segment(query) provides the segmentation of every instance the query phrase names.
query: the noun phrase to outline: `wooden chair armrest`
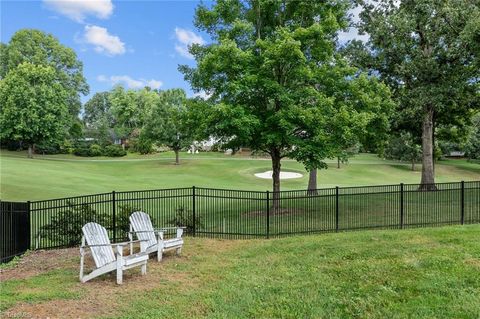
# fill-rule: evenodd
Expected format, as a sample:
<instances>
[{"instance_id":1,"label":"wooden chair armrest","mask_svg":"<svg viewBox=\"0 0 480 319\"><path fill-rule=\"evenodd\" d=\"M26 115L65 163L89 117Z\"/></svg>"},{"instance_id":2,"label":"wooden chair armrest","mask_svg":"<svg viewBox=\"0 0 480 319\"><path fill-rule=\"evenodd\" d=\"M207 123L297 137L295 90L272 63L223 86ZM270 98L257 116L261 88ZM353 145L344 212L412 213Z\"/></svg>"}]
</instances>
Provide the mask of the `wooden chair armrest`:
<instances>
[{"instance_id":1,"label":"wooden chair armrest","mask_svg":"<svg viewBox=\"0 0 480 319\"><path fill-rule=\"evenodd\" d=\"M109 244L100 244L88 245L84 245L80 247L82 248L86 248L97 247L112 246L116 246L119 244L113 243Z\"/></svg>"},{"instance_id":2,"label":"wooden chair armrest","mask_svg":"<svg viewBox=\"0 0 480 319\"><path fill-rule=\"evenodd\" d=\"M158 231L171 230L181 229L185 229L188 227L181 226L177 227L173 226L175 227L168 227L158 228L154 230Z\"/></svg>"},{"instance_id":3,"label":"wooden chair armrest","mask_svg":"<svg viewBox=\"0 0 480 319\"><path fill-rule=\"evenodd\" d=\"M145 241L149 241L147 240L136 240L127 242L113 243L107 244L103 244L85 245L79 247L81 248L88 248L95 247L112 246L126 246L131 243Z\"/></svg>"},{"instance_id":4,"label":"wooden chair armrest","mask_svg":"<svg viewBox=\"0 0 480 319\"><path fill-rule=\"evenodd\" d=\"M153 233L151 232L155 233L157 231L153 230L144 230L142 231L130 231L127 233L133 233L131 234L138 233Z\"/></svg>"}]
</instances>

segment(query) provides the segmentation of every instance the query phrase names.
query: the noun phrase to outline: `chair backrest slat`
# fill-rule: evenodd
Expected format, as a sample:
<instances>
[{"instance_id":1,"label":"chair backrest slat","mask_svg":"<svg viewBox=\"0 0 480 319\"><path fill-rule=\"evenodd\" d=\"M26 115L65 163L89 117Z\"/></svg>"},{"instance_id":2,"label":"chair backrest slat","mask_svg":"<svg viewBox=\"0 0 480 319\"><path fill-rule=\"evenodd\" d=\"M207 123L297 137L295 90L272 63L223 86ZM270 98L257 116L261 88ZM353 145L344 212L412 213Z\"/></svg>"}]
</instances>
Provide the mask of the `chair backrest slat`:
<instances>
[{"instance_id":1,"label":"chair backrest slat","mask_svg":"<svg viewBox=\"0 0 480 319\"><path fill-rule=\"evenodd\" d=\"M146 240L146 248L157 244L157 239L155 233L152 233L154 229L149 215L140 211L138 211L131 214L130 218L130 222L132 226L134 231L137 232L136 235L139 240ZM141 232L143 231L149 231L147 232Z\"/></svg>"},{"instance_id":2,"label":"chair backrest slat","mask_svg":"<svg viewBox=\"0 0 480 319\"><path fill-rule=\"evenodd\" d=\"M109 245L110 241L106 229L102 226L94 222L90 222L83 226L82 231L86 239L87 245ZM99 246L97 247L91 247L92 255L96 265L98 269L99 268L116 260L115 255L112 246Z\"/></svg>"}]
</instances>

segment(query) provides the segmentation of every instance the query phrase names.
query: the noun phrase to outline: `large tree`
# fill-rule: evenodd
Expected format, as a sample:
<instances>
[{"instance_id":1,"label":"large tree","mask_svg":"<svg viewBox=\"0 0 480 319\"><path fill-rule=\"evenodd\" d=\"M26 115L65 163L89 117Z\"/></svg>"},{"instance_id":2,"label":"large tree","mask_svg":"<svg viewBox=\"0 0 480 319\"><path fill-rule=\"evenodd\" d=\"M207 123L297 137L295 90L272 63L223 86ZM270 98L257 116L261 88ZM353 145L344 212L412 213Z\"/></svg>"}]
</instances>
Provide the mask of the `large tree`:
<instances>
[{"instance_id":1,"label":"large tree","mask_svg":"<svg viewBox=\"0 0 480 319\"><path fill-rule=\"evenodd\" d=\"M114 124L114 130L119 138L128 138L137 134L146 123L148 119L148 114L157 102L158 96L157 92L147 87L140 90L126 90L120 86L116 86L109 94L108 98L111 105L111 112L113 116Z\"/></svg>"},{"instance_id":2,"label":"large tree","mask_svg":"<svg viewBox=\"0 0 480 319\"><path fill-rule=\"evenodd\" d=\"M16 32L7 44L2 44L0 48L0 77L5 78L9 71L13 70L22 63L27 62L36 65L48 66L53 68L55 81L62 84L63 90L68 92L67 100L70 119L67 129L67 133L75 131L75 127L78 126L78 116L81 106L80 95L88 94L89 89L83 74L83 66L72 49L61 44L53 35L34 29L23 29Z\"/></svg>"},{"instance_id":3,"label":"large tree","mask_svg":"<svg viewBox=\"0 0 480 319\"><path fill-rule=\"evenodd\" d=\"M186 124L186 118L187 110L186 106L187 98L184 90L180 89L171 89L158 92L158 100L149 112L146 120L146 124L142 131L141 136L159 144L170 147L175 153L175 164L180 165L179 153L182 148L191 144L192 139Z\"/></svg>"},{"instance_id":4,"label":"large tree","mask_svg":"<svg viewBox=\"0 0 480 319\"><path fill-rule=\"evenodd\" d=\"M363 8L359 25L360 31L369 34L369 42L365 45L355 41L350 47L351 58L360 65L381 76L392 88L398 106L395 124L397 130L406 130L417 136L421 136L422 146L422 166L421 189L435 189L434 166L434 134L436 125L461 125L470 116L471 110L479 106L478 82L480 77L479 68L480 33L480 0L440 1L436 0L368 1L360 0Z\"/></svg>"},{"instance_id":5,"label":"large tree","mask_svg":"<svg viewBox=\"0 0 480 319\"><path fill-rule=\"evenodd\" d=\"M200 5L196 11L195 24L200 30L208 32L214 42L209 45L194 45L190 50L197 62L196 69L181 65L180 69L195 90L203 90L210 94L211 107L203 114L211 124L206 126L211 134L231 147L247 146L256 151L261 151L270 154L273 172L274 208L278 208L279 200L281 159L287 156L302 162L308 170L324 166L323 159L331 154L333 139L329 138L333 133L336 124L342 122L342 116L349 118L350 103L334 104L335 99L321 91L332 75L329 71L333 69L357 79L358 74L344 71L349 68L335 57L336 33L347 25L346 12L349 2L258 0L218 0L211 6ZM347 90L341 90L344 94L348 97ZM338 121L330 120L333 115Z\"/></svg>"},{"instance_id":6,"label":"large tree","mask_svg":"<svg viewBox=\"0 0 480 319\"><path fill-rule=\"evenodd\" d=\"M65 127L68 123L68 101L69 93L60 82L56 80L56 74L55 69L49 66L36 65L28 62L24 62L9 72L0 82L0 103L1 107L0 118L0 139L5 139L22 142L28 145L28 155L32 158L32 150L35 143L53 141L65 131Z\"/></svg>"},{"instance_id":7,"label":"large tree","mask_svg":"<svg viewBox=\"0 0 480 319\"><path fill-rule=\"evenodd\" d=\"M109 92L97 92L85 103L84 108L83 120L85 124L87 130L91 132L96 138L104 142L106 142L111 138L110 133L114 126L114 117L112 113L111 103L109 97Z\"/></svg>"}]
</instances>

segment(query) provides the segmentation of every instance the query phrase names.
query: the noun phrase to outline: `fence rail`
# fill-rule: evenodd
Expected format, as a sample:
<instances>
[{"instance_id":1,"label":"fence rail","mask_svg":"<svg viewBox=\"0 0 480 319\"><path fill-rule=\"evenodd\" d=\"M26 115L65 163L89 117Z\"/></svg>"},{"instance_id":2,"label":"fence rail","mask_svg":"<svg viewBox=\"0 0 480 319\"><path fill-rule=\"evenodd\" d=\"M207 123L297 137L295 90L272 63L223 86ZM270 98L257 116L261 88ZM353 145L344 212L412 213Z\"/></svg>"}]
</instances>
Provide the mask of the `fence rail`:
<instances>
[{"instance_id":1,"label":"fence rail","mask_svg":"<svg viewBox=\"0 0 480 319\"><path fill-rule=\"evenodd\" d=\"M187 234L195 236L233 238L262 237L266 238L302 234L368 229L399 229L440 225L480 223L480 181L450 183L437 183L433 190L420 190L419 184L407 184L325 188L311 191L301 190L275 192L248 191L194 187L184 188L116 192L19 203L28 214L22 228L30 231L21 233L31 249L40 249L75 246L80 241L82 224L92 221L97 221L106 227L113 241L124 240L128 229L128 216L135 210L141 210L150 214L156 226L177 225L187 226ZM10 246L1 255L9 254L20 239L14 239L12 230L5 230L6 225L2 230L3 246ZM7 209L7 202L2 202L1 218L4 225L11 223L6 220L17 214L11 209Z\"/></svg>"}]
</instances>

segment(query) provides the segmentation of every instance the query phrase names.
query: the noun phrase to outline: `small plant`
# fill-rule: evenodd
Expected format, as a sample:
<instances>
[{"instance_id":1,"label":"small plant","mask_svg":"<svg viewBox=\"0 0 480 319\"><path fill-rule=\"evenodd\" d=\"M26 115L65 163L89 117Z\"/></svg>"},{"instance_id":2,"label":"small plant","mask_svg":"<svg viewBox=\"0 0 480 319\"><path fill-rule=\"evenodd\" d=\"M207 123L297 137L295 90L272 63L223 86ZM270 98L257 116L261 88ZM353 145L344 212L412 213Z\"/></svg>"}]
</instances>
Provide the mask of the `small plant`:
<instances>
[{"instance_id":1,"label":"small plant","mask_svg":"<svg viewBox=\"0 0 480 319\"><path fill-rule=\"evenodd\" d=\"M186 227L186 232L189 233L193 233L195 229L199 229L203 228L203 225L201 216L197 215L195 218L195 222L194 224L193 214L192 212L188 210L183 206L179 206L176 210L176 213L175 218L167 222L170 224L177 227Z\"/></svg>"}]
</instances>

